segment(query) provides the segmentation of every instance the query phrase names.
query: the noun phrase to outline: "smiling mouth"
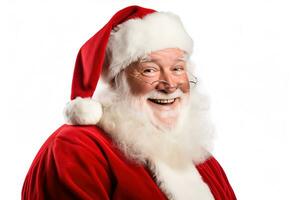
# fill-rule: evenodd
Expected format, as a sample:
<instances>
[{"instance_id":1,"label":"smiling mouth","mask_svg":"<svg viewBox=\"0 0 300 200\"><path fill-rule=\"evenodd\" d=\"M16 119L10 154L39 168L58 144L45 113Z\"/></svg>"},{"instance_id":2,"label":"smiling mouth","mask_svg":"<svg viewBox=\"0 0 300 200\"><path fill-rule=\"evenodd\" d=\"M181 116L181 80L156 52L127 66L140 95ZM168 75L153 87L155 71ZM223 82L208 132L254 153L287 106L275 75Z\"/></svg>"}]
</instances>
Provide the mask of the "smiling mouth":
<instances>
[{"instance_id":1,"label":"smiling mouth","mask_svg":"<svg viewBox=\"0 0 300 200\"><path fill-rule=\"evenodd\" d=\"M149 98L148 100L156 104L163 105L169 105L173 104L176 100L177 99L179 98L167 99L151 99Z\"/></svg>"}]
</instances>

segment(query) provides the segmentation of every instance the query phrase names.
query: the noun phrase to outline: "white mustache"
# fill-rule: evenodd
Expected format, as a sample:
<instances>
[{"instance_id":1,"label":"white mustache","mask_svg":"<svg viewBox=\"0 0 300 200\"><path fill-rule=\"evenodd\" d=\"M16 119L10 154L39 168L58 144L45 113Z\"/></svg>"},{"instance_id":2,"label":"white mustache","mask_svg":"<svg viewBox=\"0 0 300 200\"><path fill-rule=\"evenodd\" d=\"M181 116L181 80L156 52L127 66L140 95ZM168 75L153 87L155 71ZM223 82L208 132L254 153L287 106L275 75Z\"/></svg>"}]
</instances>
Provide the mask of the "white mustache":
<instances>
[{"instance_id":1,"label":"white mustache","mask_svg":"<svg viewBox=\"0 0 300 200\"><path fill-rule=\"evenodd\" d=\"M183 96L184 95L182 91L179 89L176 90L176 91L170 94L167 94L156 91L155 90L150 92L151 93L146 94L145 97L146 99L150 98L151 99L170 99L179 98Z\"/></svg>"}]
</instances>

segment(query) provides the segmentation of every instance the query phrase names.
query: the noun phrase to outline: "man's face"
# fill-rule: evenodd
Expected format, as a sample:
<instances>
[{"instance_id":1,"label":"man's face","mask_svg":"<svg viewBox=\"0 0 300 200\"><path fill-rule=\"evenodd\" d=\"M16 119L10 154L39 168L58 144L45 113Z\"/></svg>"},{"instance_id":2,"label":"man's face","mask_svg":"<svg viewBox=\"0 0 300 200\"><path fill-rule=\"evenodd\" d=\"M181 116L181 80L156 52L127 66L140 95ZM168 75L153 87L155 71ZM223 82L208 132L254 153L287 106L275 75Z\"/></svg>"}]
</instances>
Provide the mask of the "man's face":
<instances>
[{"instance_id":1,"label":"man's face","mask_svg":"<svg viewBox=\"0 0 300 200\"><path fill-rule=\"evenodd\" d=\"M173 127L178 118L179 112L184 100L189 94L190 89L186 66L185 54L182 50L174 48L167 49L161 50L150 53L146 58L144 58L126 68L125 72L130 90L133 96L139 98L141 102L155 119L155 120L169 127Z\"/></svg>"}]
</instances>

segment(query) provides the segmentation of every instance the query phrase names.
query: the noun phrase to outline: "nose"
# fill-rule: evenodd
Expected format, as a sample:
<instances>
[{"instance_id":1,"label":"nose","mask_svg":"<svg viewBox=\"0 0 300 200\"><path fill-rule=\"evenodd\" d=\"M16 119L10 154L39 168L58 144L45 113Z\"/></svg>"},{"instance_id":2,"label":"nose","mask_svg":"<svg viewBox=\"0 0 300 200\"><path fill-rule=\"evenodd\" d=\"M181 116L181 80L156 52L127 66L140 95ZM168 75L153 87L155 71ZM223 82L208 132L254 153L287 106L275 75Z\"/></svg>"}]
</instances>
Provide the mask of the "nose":
<instances>
[{"instance_id":1,"label":"nose","mask_svg":"<svg viewBox=\"0 0 300 200\"><path fill-rule=\"evenodd\" d=\"M156 88L159 91L166 93L171 93L175 92L179 85L178 81L174 80L177 77L172 77L172 75L167 73L162 73L159 80L157 85Z\"/></svg>"}]
</instances>

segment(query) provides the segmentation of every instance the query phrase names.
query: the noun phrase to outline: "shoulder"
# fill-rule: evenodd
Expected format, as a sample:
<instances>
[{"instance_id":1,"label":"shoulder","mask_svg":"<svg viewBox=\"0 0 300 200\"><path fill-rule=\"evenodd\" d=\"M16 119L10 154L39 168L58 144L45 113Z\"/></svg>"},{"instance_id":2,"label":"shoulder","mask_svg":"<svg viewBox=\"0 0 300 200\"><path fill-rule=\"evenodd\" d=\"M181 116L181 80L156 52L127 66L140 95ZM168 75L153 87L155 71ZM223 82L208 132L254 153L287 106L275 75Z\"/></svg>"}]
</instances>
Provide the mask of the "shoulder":
<instances>
[{"instance_id":1,"label":"shoulder","mask_svg":"<svg viewBox=\"0 0 300 200\"><path fill-rule=\"evenodd\" d=\"M75 199L74 195L80 199L98 199L99 194L106 197L100 199L108 199L106 193L106 192L110 193L112 175L110 167L107 161L104 148L109 148L109 140L105 137L103 132L96 126L75 126L63 125L52 134L44 144L38 153L29 170L24 183L23 190L23 196L29 197L23 199L35 199L37 193L46 199Z\"/></svg>"},{"instance_id":2,"label":"shoulder","mask_svg":"<svg viewBox=\"0 0 300 200\"><path fill-rule=\"evenodd\" d=\"M48 160L60 160L62 161L67 158L68 160L75 159L80 159L86 157L96 157L97 161L101 156L101 160L105 160L105 153L107 149L111 149L113 145L110 139L101 129L96 126L79 126L63 125L55 131L45 142L40 149L34 160L33 164L40 162L45 159Z\"/></svg>"},{"instance_id":3,"label":"shoulder","mask_svg":"<svg viewBox=\"0 0 300 200\"><path fill-rule=\"evenodd\" d=\"M105 145L110 145L111 143L111 139L98 127L94 125L88 126L79 126L67 125L63 125L53 133L51 137L48 139L52 140L52 143L59 143L57 142L76 144L85 146L94 145L98 146L101 144L100 146Z\"/></svg>"},{"instance_id":4,"label":"shoulder","mask_svg":"<svg viewBox=\"0 0 300 200\"><path fill-rule=\"evenodd\" d=\"M112 148L112 142L110 138L98 127L93 125L89 126L79 126L67 125L63 125L53 133L45 143L45 148L55 153L59 152L60 155L68 153L73 152L72 156L74 156L78 153L93 154L98 155L98 156L104 153L105 149Z\"/></svg>"},{"instance_id":5,"label":"shoulder","mask_svg":"<svg viewBox=\"0 0 300 200\"><path fill-rule=\"evenodd\" d=\"M66 139L71 138L75 139L92 138L99 138L105 139L104 134L104 133L100 128L95 125L83 125L85 126L69 125L65 124L55 131L54 136L55 134L55 138L62 138Z\"/></svg>"}]
</instances>

